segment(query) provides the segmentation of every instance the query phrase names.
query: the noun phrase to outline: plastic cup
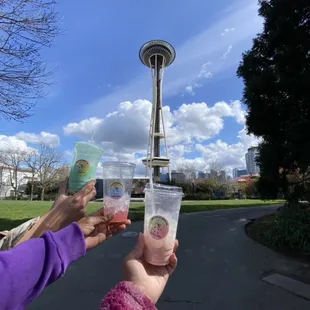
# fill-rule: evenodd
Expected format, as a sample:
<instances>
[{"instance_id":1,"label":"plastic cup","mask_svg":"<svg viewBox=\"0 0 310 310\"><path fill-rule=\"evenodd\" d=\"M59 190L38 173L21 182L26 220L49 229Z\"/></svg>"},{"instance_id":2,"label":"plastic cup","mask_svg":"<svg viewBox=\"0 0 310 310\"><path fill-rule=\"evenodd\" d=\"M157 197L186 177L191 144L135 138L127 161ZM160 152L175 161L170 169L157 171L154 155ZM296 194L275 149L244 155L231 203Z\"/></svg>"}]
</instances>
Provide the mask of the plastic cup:
<instances>
[{"instance_id":1,"label":"plastic cup","mask_svg":"<svg viewBox=\"0 0 310 310\"><path fill-rule=\"evenodd\" d=\"M104 215L112 214L115 216L111 222L116 223L124 222L128 218L128 214L131 196L132 186L132 182L136 165L132 163L122 162L116 161L118 162L107 162L103 163L103 178L104 210Z\"/></svg>"},{"instance_id":2,"label":"plastic cup","mask_svg":"<svg viewBox=\"0 0 310 310\"><path fill-rule=\"evenodd\" d=\"M178 187L158 184L153 184L153 189L150 184L147 184L145 190L145 205L144 228L145 247L144 252L144 259L150 264L158 266L164 266L169 264L169 259L173 251L177 230L180 208L183 195L182 188Z\"/></svg>"},{"instance_id":3,"label":"plastic cup","mask_svg":"<svg viewBox=\"0 0 310 310\"><path fill-rule=\"evenodd\" d=\"M76 192L80 190L89 182L93 179L95 179L97 167L103 153L102 149L92 144L85 142L77 142L75 145L74 154L74 158L70 169L69 182L69 190L72 192Z\"/></svg>"}]
</instances>

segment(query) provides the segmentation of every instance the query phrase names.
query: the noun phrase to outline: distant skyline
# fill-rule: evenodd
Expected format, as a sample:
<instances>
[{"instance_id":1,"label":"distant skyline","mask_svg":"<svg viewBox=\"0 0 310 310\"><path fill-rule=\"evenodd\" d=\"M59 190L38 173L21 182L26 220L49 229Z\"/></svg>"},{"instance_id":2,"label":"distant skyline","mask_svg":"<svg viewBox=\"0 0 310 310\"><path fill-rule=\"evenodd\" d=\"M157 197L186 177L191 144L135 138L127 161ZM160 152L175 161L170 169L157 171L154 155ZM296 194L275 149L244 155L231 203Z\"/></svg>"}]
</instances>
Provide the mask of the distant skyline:
<instances>
[{"instance_id":1,"label":"distant skyline","mask_svg":"<svg viewBox=\"0 0 310 310\"><path fill-rule=\"evenodd\" d=\"M248 170L246 168L242 169L234 168L232 172L233 179L234 178L239 178L239 177L248 175Z\"/></svg>"},{"instance_id":2,"label":"distant skyline","mask_svg":"<svg viewBox=\"0 0 310 310\"><path fill-rule=\"evenodd\" d=\"M256 162L256 159L258 152L255 148L250 148L246 154L245 153L246 164L247 170L249 174L258 174L259 172L259 168Z\"/></svg>"},{"instance_id":3,"label":"distant skyline","mask_svg":"<svg viewBox=\"0 0 310 310\"><path fill-rule=\"evenodd\" d=\"M165 72L163 90L163 105L172 169L185 161L195 162L201 171L207 170L210 163L216 161L222 164L230 175L235 167L245 167L245 154L248 148L258 144L258 138L247 135L245 127L246 110L241 101L243 84L236 76L236 70L243 52L251 47L252 39L262 28L262 21L257 12L257 0L220 0L215 2L195 1L189 6L187 1L170 1L144 2L128 7L126 0L119 0L111 2L94 0L91 6L84 3L59 2L56 8L63 17L61 26L65 33L58 37L51 48L44 50L42 56L48 66L57 68L48 96L38 102L32 117L23 124L1 120L0 137L0 151L6 148L25 149L43 143L56 147L65 152L67 160L71 161L74 142L81 140L89 140L94 131L94 140L104 148L104 160L125 160L137 163L136 176L143 176L145 171L140 159L146 155L149 121L151 109L151 82L149 70L139 62L138 51L142 44L151 39L163 39L173 44L176 50L176 60ZM156 19L156 27L149 20L150 12L162 6L166 7Z\"/></svg>"}]
</instances>

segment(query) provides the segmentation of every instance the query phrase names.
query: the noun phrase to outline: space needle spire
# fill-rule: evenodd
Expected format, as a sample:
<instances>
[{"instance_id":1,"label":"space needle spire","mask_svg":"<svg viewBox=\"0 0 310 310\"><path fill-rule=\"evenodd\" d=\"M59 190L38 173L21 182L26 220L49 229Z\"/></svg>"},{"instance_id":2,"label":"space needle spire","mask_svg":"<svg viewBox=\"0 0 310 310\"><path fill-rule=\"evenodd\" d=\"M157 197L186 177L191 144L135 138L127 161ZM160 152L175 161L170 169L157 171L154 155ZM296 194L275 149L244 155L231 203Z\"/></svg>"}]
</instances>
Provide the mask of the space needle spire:
<instances>
[{"instance_id":1,"label":"space needle spire","mask_svg":"<svg viewBox=\"0 0 310 310\"><path fill-rule=\"evenodd\" d=\"M153 40L144 44L139 51L139 56L142 63L146 66L150 68L153 85L153 97L152 108L149 132L149 136L147 152L147 158L142 160L146 167L146 169L153 169L153 176L155 182L160 178L160 168L168 167L169 180L171 179L170 162L167 145L166 135L162 105L162 85L164 69L173 63L176 55L174 47L167 42L160 40ZM161 157L161 141L165 142L164 143L163 147L165 154Z\"/></svg>"}]
</instances>

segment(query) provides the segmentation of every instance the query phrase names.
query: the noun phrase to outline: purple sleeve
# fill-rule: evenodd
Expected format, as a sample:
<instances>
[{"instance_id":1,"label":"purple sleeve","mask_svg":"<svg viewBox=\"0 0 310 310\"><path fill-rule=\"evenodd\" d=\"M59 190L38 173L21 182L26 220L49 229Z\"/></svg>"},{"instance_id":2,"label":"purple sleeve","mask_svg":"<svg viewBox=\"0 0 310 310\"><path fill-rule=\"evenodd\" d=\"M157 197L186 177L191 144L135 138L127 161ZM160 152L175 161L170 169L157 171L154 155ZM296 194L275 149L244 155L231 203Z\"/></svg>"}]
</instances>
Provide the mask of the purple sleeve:
<instances>
[{"instance_id":1,"label":"purple sleeve","mask_svg":"<svg viewBox=\"0 0 310 310\"><path fill-rule=\"evenodd\" d=\"M47 232L40 238L31 239L8 251L0 252L0 309L22 309L37 297L42 291L44 287L52 283L63 275L68 265L85 254L85 244L84 237L78 225L74 223L55 233Z\"/></svg>"},{"instance_id":2,"label":"purple sleeve","mask_svg":"<svg viewBox=\"0 0 310 310\"><path fill-rule=\"evenodd\" d=\"M140 310L145 309L152 310L156 310L156 307L152 303L147 296L144 295L140 289L130 282L120 282L115 288L108 292L108 293L101 302L100 310Z\"/></svg>"}]
</instances>

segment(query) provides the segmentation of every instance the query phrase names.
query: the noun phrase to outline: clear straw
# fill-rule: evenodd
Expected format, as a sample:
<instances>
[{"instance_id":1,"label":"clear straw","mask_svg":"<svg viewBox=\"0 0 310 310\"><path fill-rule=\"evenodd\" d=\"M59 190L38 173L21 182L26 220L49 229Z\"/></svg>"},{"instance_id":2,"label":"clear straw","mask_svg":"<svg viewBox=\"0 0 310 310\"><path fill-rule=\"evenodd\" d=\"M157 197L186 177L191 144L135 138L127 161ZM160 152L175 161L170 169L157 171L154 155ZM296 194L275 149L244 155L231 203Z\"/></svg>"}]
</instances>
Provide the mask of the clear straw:
<instances>
[{"instance_id":1,"label":"clear straw","mask_svg":"<svg viewBox=\"0 0 310 310\"><path fill-rule=\"evenodd\" d=\"M90 143L94 144L94 131L92 131L91 134Z\"/></svg>"},{"instance_id":2,"label":"clear straw","mask_svg":"<svg viewBox=\"0 0 310 310\"><path fill-rule=\"evenodd\" d=\"M121 163L120 157L120 153L118 152L117 158L119 163L119 172L122 185L123 183L122 172L122 168L120 163Z\"/></svg>"},{"instance_id":3,"label":"clear straw","mask_svg":"<svg viewBox=\"0 0 310 310\"><path fill-rule=\"evenodd\" d=\"M150 181L149 179L150 189L151 193L149 194L153 195L151 197L153 198L151 203L152 213L155 214L155 207L154 198L153 181L153 171L152 166L148 166L149 168L149 177Z\"/></svg>"},{"instance_id":4,"label":"clear straw","mask_svg":"<svg viewBox=\"0 0 310 310\"><path fill-rule=\"evenodd\" d=\"M151 166L149 165L148 164L148 168L149 172L148 170L149 177L150 189L153 190L153 171Z\"/></svg>"}]
</instances>

